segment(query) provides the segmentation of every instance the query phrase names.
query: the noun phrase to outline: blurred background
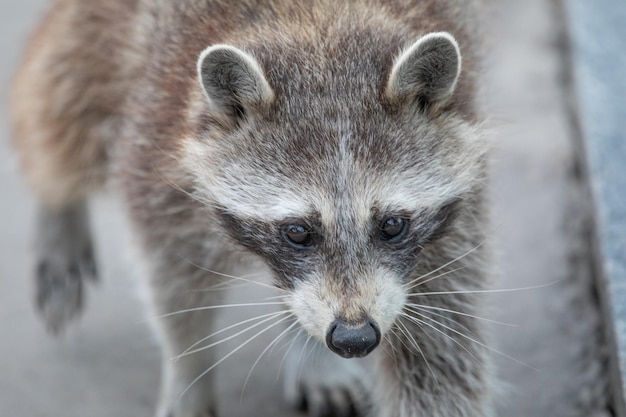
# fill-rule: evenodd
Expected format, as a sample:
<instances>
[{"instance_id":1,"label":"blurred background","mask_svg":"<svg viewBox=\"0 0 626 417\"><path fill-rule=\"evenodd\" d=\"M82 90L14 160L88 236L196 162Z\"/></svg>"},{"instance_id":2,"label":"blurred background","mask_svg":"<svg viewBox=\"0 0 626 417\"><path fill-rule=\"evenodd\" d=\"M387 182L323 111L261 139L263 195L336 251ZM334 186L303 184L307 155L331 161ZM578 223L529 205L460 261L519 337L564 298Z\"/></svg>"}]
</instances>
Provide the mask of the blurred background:
<instances>
[{"instance_id":1,"label":"blurred background","mask_svg":"<svg viewBox=\"0 0 626 417\"><path fill-rule=\"evenodd\" d=\"M489 318L517 325L513 327L494 325L491 346L504 355L494 354L497 366L500 415L510 417L608 417L615 414L610 405L608 366L609 349L605 340L589 254L590 210L588 191L581 175L579 133L575 114L567 30L561 3L549 0L490 0L491 8L485 19L489 42L485 76L485 106L494 135L492 190L493 230L498 269L493 289L538 288L485 294L485 302L492 306ZM64 417L151 416L158 391L160 361L158 345L152 338L133 281L133 263L125 244L129 241L119 201L108 195L97 196L93 202L96 245L102 280L98 288L89 292L85 316L58 340L49 337L33 312L31 277L34 200L19 175L15 156L11 153L7 119L7 90L26 37L49 3L43 0L3 0L0 4L0 150L0 296L0 417ZM223 416L297 416L283 402L277 372L285 350L280 348L260 360L243 393L241 387L255 361L274 336L270 335L234 356L217 369ZM259 296L257 288L239 288L236 300ZM233 321L267 311L239 311ZM225 355L244 338L222 348L219 355Z\"/></svg>"}]
</instances>

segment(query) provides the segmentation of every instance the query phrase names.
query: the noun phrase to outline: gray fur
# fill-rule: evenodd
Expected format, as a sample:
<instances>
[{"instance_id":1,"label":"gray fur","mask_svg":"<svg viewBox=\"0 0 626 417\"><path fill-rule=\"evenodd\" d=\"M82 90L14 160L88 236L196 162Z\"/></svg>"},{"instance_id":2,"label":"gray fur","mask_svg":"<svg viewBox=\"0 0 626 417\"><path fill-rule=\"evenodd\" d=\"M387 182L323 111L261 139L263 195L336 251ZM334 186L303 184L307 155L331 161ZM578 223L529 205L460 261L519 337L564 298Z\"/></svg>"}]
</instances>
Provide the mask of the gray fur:
<instances>
[{"instance_id":1,"label":"gray fur","mask_svg":"<svg viewBox=\"0 0 626 417\"><path fill-rule=\"evenodd\" d=\"M289 317L322 343L334 319L357 324L367 317L375 322L383 337L380 346L367 358L376 373L375 384L367 388L375 417L491 417L490 378L484 330L476 318L482 308L474 292L484 288L487 274L485 186L487 149L475 106L476 50L481 46L474 34L471 2L455 0L337 2L318 0L302 3L280 0L230 2L217 0L107 2L107 8L128 10L101 17L99 28L74 22L67 35L62 17L100 12L103 6L93 0L59 1L36 45L65 53L31 54L18 87L18 107L35 109L21 121L21 132L45 132L67 149L80 148L78 132L88 131L101 140L92 154L37 152L40 164L60 173L65 158L87 158L79 163L104 173L109 160L142 249L150 292L150 303L164 350L163 382L157 417L205 417L215 408L211 370L216 361L210 348L171 361L212 331L211 310L169 314L216 304L211 292L198 291L216 282L218 273L236 274L236 264L247 254L266 264L289 309ZM329 366L326 382L305 362L306 375L299 380L288 372L287 383L304 385L313 413L327 409L341 415L349 401L361 408L362 389L355 390L355 373L342 366ZM37 68L56 68L65 56L62 68L84 75L51 96L23 98L30 79L54 87L54 80ZM87 26L90 34L102 31L115 54L107 63L113 67L99 76L85 46L101 37L82 38ZM289 244L280 231L285 224L303 225L311 232L313 245L302 251ZM407 220L407 234L395 242L381 240L381 226L389 217ZM80 286L70 285L65 293L73 313ZM117 88L89 90L86 98L83 83L100 86L104 80ZM345 360L325 353L326 365ZM36 144L20 138L24 154ZM78 103L70 110L57 104ZM68 207L68 201L54 201L57 206ZM63 123L46 119L52 113ZM112 36L116 29L127 36Z\"/></svg>"}]
</instances>

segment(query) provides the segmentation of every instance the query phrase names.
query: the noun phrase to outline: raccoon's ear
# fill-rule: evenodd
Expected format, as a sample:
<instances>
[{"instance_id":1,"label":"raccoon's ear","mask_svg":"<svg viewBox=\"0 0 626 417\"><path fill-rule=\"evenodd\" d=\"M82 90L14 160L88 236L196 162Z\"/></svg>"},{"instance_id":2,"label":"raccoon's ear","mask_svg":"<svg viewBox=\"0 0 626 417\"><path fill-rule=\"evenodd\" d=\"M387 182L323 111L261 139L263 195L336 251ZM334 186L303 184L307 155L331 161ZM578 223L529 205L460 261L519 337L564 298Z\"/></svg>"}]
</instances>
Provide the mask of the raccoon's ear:
<instances>
[{"instance_id":1,"label":"raccoon's ear","mask_svg":"<svg viewBox=\"0 0 626 417\"><path fill-rule=\"evenodd\" d=\"M270 103L274 97L274 93L267 81L262 69L253 57L239 49L228 45L215 45L206 49L200 54L197 65L199 80L204 91L206 97L215 110L234 118L241 118L252 108Z\"/></svg>"},{"instance_id":2,"label":"raccoon's ear","mask_svg":"<svg viewBox=\"0 0 626 417\"><path fill-rule=\"evenodd\" d=\"M433 106L437 107L445 102L453 94L461 69L461 58L459 46L453 36L446 32L435 32L423 36L398 56L392 68L385 91L387 98L395 102L409 100L416 100L422 107Z\"/></svg>"}]
</instances>

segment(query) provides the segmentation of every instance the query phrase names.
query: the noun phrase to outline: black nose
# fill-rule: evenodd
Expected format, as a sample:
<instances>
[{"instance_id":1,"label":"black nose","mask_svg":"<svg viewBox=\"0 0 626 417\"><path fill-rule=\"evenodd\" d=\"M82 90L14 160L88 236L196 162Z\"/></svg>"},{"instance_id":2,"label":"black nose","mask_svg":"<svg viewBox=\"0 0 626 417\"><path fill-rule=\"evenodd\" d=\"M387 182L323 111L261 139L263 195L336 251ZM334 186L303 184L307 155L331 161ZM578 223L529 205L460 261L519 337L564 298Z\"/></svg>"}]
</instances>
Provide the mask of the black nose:
<instances>
[{"instance_id":1,"label":"black nose","mask_svg":"<svg viewBox=\"0 0 626 417\"><path fill-rule=\"evenodd\" d=\"M330 350L345 358L363 357L370 353L380 342L380 332L377 326L372 320L368 320L362 325L353 326L341 320L336 320L330 327L327 333L326 342Z\"/></svg>"}]
</instances>

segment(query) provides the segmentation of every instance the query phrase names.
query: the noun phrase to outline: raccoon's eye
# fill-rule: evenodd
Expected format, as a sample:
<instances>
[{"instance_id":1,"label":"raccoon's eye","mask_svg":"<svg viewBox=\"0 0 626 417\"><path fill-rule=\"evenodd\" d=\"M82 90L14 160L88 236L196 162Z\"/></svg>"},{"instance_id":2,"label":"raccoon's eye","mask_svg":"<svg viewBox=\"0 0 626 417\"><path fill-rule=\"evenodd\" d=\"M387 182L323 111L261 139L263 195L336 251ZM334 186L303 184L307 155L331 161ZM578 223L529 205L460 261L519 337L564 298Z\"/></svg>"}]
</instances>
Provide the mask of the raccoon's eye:
<instances>
[{"instance_id":1,"label":"raccoon's eye","mask_svg":"<svg viewBox=\"0 0 626 417\"><path fill-rule=\"evenodd\" d=\"M406 233L408 229L409 222L407 219L400 217L389 217L382 222L380 226L380 239L385 242L392 243L398 242Z\"/></svg>"},{"instance_id":2,"label":"raccoon's eye","mask_svg":"<svg viewBox=\"0 0 626 417\"><path fill-rule=\"evenodd\" d=\"M301 224L287 224L282 227L281 232L283 237L290 245L300 249L305 248L309 248L313 246L313 240L311 232L309 231L307 227Z\"/></svg>"}]
</instances>

